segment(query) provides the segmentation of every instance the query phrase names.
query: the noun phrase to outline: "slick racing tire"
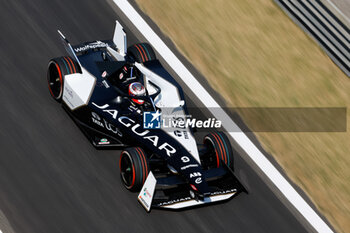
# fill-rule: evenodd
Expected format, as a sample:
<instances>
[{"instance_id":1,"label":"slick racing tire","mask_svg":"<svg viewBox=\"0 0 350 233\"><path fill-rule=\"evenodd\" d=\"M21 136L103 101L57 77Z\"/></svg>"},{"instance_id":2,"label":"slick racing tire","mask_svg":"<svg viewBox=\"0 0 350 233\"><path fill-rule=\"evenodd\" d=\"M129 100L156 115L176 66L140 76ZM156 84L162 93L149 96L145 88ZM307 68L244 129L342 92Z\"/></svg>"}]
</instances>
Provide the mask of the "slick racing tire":
<instances>
[{"instance_id":1,"label":"slick racing tire","mask_svg":"<svg viewBox=\"0 0 350 233\"><path fill-rule=\"evenodd\" d=\"M142 187L147 177L150 170L147 156L143 149L139 147L130 147L122 151L120 157L119 164L121 179L124 185L128 190L133 191L139 191Z\"/></svg>"},{"instance_id":2,"label":"slick racing tire","mask_svg":"<svg viewBox=\"0 0 350 233\"><path fill-rule=\"evenodd\" d=\"M78 63L74 61L71 57L65 56L66 57L61 57L55 58L50 60L48 65L47 78L49 90L51 95L56 101L61 102L63 92L64 78L65 75L76 73L81 73L81 69Z\"/></svg>"},{"instance_id":3,"label":"slick racing tire","mask_svg":"<svg viewBox=\"0 0 350 233\"><path fill-rule=\"evenodd\" d=\"M219 167L224 163L233 170L234 166L233 155L232 148L230 142L227 137L223 132L215 132L209 134L204 137L204 144L208 152L212 162L213 167Z\"/></svg>"},{"instance_id":4,"label":"slick racing tire","mask_svg":"<svg viewBox=\"0 0 350 233\"><path fill-rule=\"evenodd\" d=\"M154 51L152 47L147 43L137 43L139 44L135 44L129 47L127 51L128 56L133 60L133 62L143 63L149 61L155 60L156 58L155 52Z\"/></svg>"}]
</instances>

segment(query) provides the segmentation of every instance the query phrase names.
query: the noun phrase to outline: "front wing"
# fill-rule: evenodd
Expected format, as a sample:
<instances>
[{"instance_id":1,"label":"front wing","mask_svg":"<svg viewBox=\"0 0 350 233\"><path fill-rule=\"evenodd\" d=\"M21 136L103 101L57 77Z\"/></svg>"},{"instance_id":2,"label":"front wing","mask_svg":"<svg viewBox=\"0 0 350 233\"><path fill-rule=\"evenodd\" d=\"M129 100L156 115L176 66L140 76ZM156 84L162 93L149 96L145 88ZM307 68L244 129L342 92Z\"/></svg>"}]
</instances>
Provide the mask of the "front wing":
<instances>
[{"instance_id":1,"label":"front wing","mask_svg":"<svg viewBox=\"0 0 350 233\"><path fill-rule=\"evenodd\" d=\"M138 196L139 201L145 209L149 212L151 208L181 209L201 205L228 200L229 199L243 191L246 192L246 190L234 175L232 171L227 167L222 167L211 169L206 171L205 178L212 191L209 196L200 199L195 196L191 196L190 191L191 189L188 183L179 176L173 176L160 178L156 178L154 174L150 172Z\"/></svg>"}]
</instances>

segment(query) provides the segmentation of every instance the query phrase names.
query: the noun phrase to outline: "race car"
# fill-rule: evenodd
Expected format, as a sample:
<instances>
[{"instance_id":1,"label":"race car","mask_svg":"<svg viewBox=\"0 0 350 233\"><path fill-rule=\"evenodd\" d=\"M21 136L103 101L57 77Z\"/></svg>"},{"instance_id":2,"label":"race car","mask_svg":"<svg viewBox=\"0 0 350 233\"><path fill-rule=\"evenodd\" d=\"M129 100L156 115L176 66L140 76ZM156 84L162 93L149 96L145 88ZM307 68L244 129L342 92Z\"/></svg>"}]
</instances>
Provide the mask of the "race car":
<instances>
[{"instance_id":1,"label":"race car","mask_svg":"<svg viewBox=\"0 0 350 233\"><path fill-rule=\"evenodd\" d=\"M137 43L127 48L126 35L120 23L116 21L113 39L88 42L72 46L62 33L58 31L68 55L51 59L48 64L47 78L50 95L61 104L95 147L100 149L111 148L122 149L119 161L120 174L123 185L130 191L139 192L138 200L148 212L154 207L177 209L226 200L245 190L233 173L233 152L227 136L222 132L212 132L206 135L200 143L196 142L192 127L182 123L190 118L183 92L180 86L161 64L151 46L146 43ZM163 123L166 116L171 124L165 127Z\"/></svg>"}]
</instances>

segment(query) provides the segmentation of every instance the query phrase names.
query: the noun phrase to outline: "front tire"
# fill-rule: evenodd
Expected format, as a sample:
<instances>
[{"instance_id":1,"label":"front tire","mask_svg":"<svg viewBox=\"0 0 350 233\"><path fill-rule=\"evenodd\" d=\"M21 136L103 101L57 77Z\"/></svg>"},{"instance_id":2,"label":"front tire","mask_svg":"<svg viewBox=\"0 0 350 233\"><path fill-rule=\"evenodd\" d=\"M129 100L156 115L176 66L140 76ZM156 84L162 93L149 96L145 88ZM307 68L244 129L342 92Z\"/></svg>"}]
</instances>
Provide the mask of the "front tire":
<instances>
[{"instance_id":1,"label":"front tire","mask_svg":"<svg viewBox=\"0 0 350 233\"><path fill-rule=\"evenodd\" d=\"M48 65L47 78L49 90L51 95L56 101L61 102L63 92L64 80L64 76L70 74L77 73L81 73L81 70L79 64L72 59L71 57L65 56L66 57L61 57L55 58L50 60Z\"/></svg>"},{"instance_id":2,"label":"front tire","mask_svg":"<svg viewBox=\"0 0 350 233\"><path fill-rule=\"evenodd\" d=\"M204 144L208 152L210 158L212 168L213 167L217 167L217 168L223 165L223 163L225 164L233 170L234 166L234 161L232 149L230 142L226 135L222 132L215 132L209 134L204 137Z\"/></svg>"},{"instance_id":3,"label":"front tire","mask_svg":"<svg viewBox=\"0 0 350 233\"><path fill-rule=\"evenodd\" d=\"M120 156L119 164L120 170L121 179L124 185L128 190L133 191L139 191L142 187L147 177L150 170L147 156L143 149L139 147L130 147L123 150Z\"/></svg>"}]
</instances>

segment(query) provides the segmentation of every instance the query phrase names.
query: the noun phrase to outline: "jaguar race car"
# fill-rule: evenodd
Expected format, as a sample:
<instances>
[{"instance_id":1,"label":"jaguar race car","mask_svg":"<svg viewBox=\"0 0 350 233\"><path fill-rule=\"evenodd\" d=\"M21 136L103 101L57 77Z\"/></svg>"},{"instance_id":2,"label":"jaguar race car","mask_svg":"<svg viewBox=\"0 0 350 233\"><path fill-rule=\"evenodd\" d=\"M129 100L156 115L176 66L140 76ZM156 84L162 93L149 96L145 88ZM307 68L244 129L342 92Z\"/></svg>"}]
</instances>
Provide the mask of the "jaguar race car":
<instances>
[{"instance_id":1,"label":"jaguar race car","mask_svg":"<svg viewBox=\"0 0 350 233\"><path fill-rule=\"evenodd\" d=\"M115 28L113 39L89 42L72 46L62 33L58 31L68 55L49 60L47 77L50 94L56 101L60 103L96 148L122 148L119 163L121 179L127 190L139 192L138 200L148 212L153 207L176 209L226 200L245 190L233 173L233 153L229 140L223 132L213 132L206 135L201 143L196 142L192 128L182 123L188 119L188 111L182 89L172 76L163 68L151 46L146 43L137 43L127 48L126 35L121 25L117 20ZM171 124L167 125L163 124L167 115Z\"/></svg>"}]
</instances>

